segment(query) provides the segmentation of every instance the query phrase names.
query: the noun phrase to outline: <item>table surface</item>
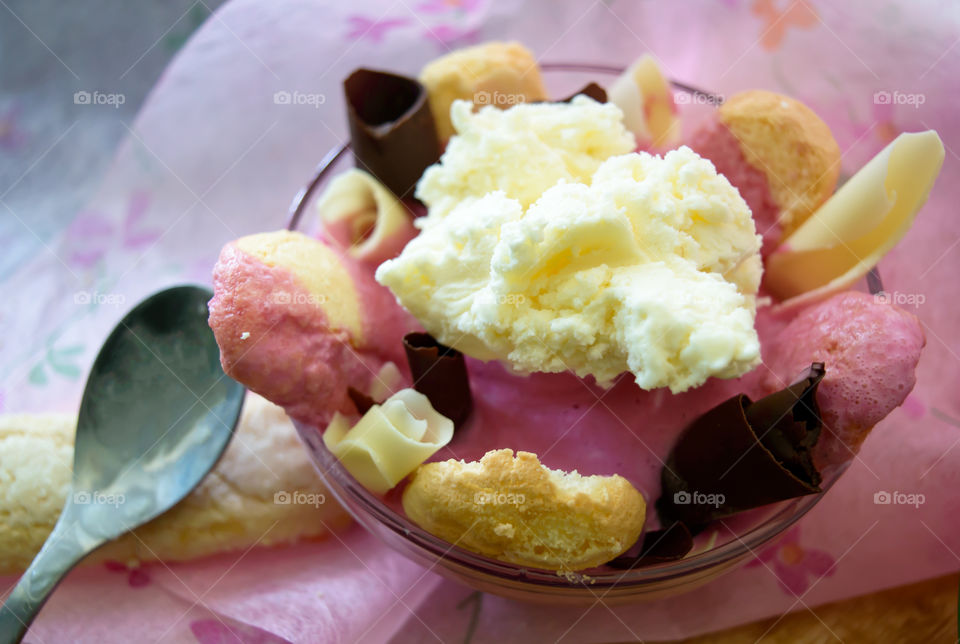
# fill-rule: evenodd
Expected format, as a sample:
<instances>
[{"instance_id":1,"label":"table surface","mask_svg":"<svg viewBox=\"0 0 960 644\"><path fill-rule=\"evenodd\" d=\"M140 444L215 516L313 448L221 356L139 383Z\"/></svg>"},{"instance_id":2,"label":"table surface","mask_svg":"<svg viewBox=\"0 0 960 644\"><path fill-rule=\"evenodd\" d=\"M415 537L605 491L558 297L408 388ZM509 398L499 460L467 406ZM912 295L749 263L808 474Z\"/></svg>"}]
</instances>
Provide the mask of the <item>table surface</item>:
<instances>
[{"instance_id":1,"label":"table surface","mask_svg":"<svg viewBox=\"0 0 960 644\"><path fill-rule=\"evenodd\" d=\"M85 0L81 3L62 3L55 0L8 0L0 6L0 142L0 212L0 240L15 240L0 257L0 282L59 235L93 195L107 169L117 145L125 137L143 101L169 61L189 36L224 0L143 0L136 3L118 3L107 0ZM105 90L123 95L123 103L111 110L92 110L74 101L74 93Z\"/></svg>"},{"instance_id":2,"label":"table surface","mask_svg":"<svg viewBox=\"0 0 960 644\"><path fill-rule=\"evenodd\" d=\"M686 640L686 644L732 644L746 642L784 643L875 642L929 643L958 641L958 575L948 575L923 582L817 607L812 610L801 611L779 618L769 619L711 634Z\"/></svg>"}]
</instances>

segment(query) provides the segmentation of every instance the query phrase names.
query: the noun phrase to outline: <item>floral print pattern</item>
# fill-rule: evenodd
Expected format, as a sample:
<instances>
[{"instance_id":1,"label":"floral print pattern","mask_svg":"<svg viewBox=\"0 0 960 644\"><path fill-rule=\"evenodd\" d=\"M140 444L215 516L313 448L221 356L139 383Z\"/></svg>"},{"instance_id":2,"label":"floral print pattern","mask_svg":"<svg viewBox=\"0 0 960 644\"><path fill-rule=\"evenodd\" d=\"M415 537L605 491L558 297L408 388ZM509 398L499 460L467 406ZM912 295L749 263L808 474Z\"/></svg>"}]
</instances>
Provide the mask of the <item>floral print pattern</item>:
<instances>
[{"instance_id":1,"label":"floral print pattern","mask_svg":"<svg viewBox=\"0 0 960 644\"><path fill-rule=\"evenodd\" d=\"M114 573L127 574L127 584L132 588L141 588L151 583L150 577L146 570L139 566L129 566L117 561L109 560L105 562L104 566L109 572Z\"/></svg>"},{"instance_id":2,"label":"floral print pattern","mask_svg":"<svg viewBox=\"0 0 960 644\"><path fill-rule=\"evenodd\" d=\"M19 104L14 104L3 113L0 113L0 148L11 150L15 150L21 147L26 143L27 137L25 132L20 129L18 120L21 109Z\"/></svg>"},{"instance_id":3,"label":"floral print pattern","mask_svg":"<svg viewBox=\"0 0 960 644\"><path fill-rule=\"evenodd\" d=\"M161 237L160 231L144 227L151 201L150 194L142 190L135 190L130 194L125 215L118 225L113 223L113 218L106 214L95 212L82 212L76 217L67 230L65 241L66 250L65 255L66 261L72 266L85 270L96 266L111 247L118 235L120 247L131 252L144 250Z\"/></svg>"},{"instance_id":4,"label":"floral print pattern","mask_svg":"<svg viewBox=\"0 0 960 644\"><path fill-rule=\"evenodd\" d=\"M820 21L818 14L805 0L787 0L785 8L780 9L777 0L756 0L751 8L752 13L763 21L759 41L762 47L770 52L779 48L789 28L793 27L808 29L815 27Z\"/></svg>"},{"instance_id":5,"label":"floral print pattern","mask_svg":"<svg viewBox=\"0 0 960 644\"><path fill-rule=\"evenodd\" d=\"M378 43L382 42L388 32L395 29L406 25L409 21L405 18L383 19L372 19L362 16L355 15L349 17L348 21L350 28L346 36L347 39L352 41L365 39L374 43Z\"/></svg>"},{"instance_id":6,"label":"floral print pattern","mask_svg":"<svg viewBox=\"0 0 960 644\"><path fill-rule=\"evenodd\" d=\"M777 578L780 586L787 594L799 596L806 592L810 586L821 578L833 575L836 562L830 554L822 550L802 547L799 542L800 534L800 526L795 526L786 532L783 538L777 543L761 552L754 561L750 562L747 567L766 565Z\"/></svg>"},{"instance_id":7,"label":"floral print pattern","mask_svg":"<svg viewBox=\"0 0 960 644\"><path fill-rule=\"evenodd\" d=\"M469 14L475 11L481 7L483 0L427 0L416 7L419 12L427 14L441 14L453 10L459 11L464 14Z\"/></svg>"}]
</instances>

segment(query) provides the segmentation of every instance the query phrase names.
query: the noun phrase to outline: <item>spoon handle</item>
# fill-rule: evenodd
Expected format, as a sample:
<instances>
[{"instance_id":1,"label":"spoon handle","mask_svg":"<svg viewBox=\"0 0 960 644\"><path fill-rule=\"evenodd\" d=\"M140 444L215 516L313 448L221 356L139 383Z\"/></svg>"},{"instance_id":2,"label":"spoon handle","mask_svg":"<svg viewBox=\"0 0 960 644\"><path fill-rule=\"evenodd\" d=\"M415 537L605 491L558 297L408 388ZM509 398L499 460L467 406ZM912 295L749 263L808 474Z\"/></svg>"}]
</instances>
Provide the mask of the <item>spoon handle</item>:
<instances>
[{"instance_id":1,"label":"spoon handle","mask_svg":"<svg viewBox=\"0 0 960 644\"><path fill-rule=\"evenodd\" d=\"M81 529L75 519L68 517L70 505L68 504L40 552L36 556L0 609L0 644L15 644L21 641L32 622L50 594L66 573L74 567L77 562L103 542L95 538L80 541Z\"/></svg>"}]
</instances>

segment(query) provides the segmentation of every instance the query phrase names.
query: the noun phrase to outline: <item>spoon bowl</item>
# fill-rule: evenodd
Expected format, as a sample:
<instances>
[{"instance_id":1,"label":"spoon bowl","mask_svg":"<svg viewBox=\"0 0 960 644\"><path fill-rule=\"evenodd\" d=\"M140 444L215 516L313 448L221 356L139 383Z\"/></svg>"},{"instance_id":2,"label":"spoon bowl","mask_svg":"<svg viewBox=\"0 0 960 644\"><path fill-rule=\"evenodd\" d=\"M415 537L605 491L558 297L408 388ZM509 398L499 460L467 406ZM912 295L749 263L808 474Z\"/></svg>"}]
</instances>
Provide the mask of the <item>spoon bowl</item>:
<instances>
[{"instance_id":1,"label":"spoon bowl","mask_svg":"<svg viewBox=\"0 0 960 644\"><path fill-rule=\"evenodd\" d=\"M164 513L194 489L215 464L229 443L240 414L245 389L223 373L219 360L219 349L207 322L210 291L202 287L182 286L161 291L145 299L124 317L108 337L94 363L83 394L76 432L72 487L63 510L53 532L0 611L0 642L18 642L56 584L74 565L93 550Z\"/></svg>"}]
</instances>

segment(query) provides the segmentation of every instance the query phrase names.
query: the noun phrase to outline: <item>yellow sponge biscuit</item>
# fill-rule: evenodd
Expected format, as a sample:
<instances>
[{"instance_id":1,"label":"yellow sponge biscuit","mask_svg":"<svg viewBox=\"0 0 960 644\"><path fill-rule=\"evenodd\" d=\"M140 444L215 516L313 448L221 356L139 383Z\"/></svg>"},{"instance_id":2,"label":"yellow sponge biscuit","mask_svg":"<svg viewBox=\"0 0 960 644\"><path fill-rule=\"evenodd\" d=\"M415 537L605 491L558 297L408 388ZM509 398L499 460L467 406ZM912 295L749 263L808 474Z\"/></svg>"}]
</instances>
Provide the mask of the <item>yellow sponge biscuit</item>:
<instances>
[{"instance_id":1,"label":"yellow sponge biscuit","mask_svg":"<svg viewBox=\"0 0 960 644\"><path fill-rule=\"evenodd\" d=\"M359 341L363 336L359 301L352 277L340 257L328 246L300 233L282 230L245 236L234 242L241 251L258 259L268 267L286 268L297 278L298 282L306 287L327 316L330 326L350 331L354 339Z\"/></svg>"},{"instance_id":2,"label":"yellow sponge biscuit","mask_svg":"<svg viewBox=\"0 0 960 644\"><path fill-rule=\"evenodd\" d=\"M256 545L276 545L321 537L349 522L347 514L325 490L283 409L254 394L248 395L235 437L216 467L186 499L163 515L95 552L85 563L113 560L127 563L152 560L175 561L192 559L224 551L241 550ZM70 487L76 417L69 414L0 414L0 575L15 574L27 568L57 521Z\"/></svg>"},{"instance_id":3,"label":"yellow sponge biscuit","mask_svg":"<svg viewBox=\"0 0 960 644\"><path fill-rule=\"evenodd\" d=\"M734 95L719 108L719 117L738 140L745 158L749 164L766 175L770 192L781 211L781 223L785 238L815 210L831 196L835 190L840 169L841 151L828 126L809 108L795 99L765 90L751 90Z\"/></svg>"},{"instance_id":4,"label":"yellow sponge biscuit","mask_svg":"<svg viewBox=\"0 0 960 644\"><path fill-rule=\"evenodd\" d=\"M541 464L535 454L519 451L515 458L511 449L489 451L480 461L468 462L453 460L426 464L419 468L405 490L402 499L406 515L427 531L460 547L501 560L525 566L560 571L576 571L600 565L617 557L638 540L644 524L646 506L642 495L621 476L586 476L549 469Z\"/></svg>"},{"instance_id":5,"label":"yellow sponge biscuit","mask_svg":"<svg viewBox=\"0 0 960 644\"><path fill-rule=\"evenodd\" d=\"M431 108L440 140L444 141L454 134L450 116L450 107L455 99L469 100L478 106L486 104L505 109L518 103L547 100L548 96L540 75L539 67L532 53L517 42L491 42L458 50L435 60L425 66L420 75L420 81L427 89Z\"/></svg>"}]
</instances>

